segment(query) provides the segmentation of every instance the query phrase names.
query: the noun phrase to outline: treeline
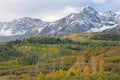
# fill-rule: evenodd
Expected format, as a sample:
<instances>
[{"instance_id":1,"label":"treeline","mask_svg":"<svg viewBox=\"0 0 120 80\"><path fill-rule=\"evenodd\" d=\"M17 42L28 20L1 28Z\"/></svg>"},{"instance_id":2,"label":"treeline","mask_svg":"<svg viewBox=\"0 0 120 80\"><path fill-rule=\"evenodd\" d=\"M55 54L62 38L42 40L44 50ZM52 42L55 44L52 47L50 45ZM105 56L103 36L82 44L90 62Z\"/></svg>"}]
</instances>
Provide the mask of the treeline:
<instances>
[{"instance_id":1,"label":"treeline","mask_svg":"<svg viewBox=\"0 0 120 80\"><path fill-rule=\"evenodd\" d=\"M9 44L15 44L28 43L33 44L33 43L46 44L63 44L72 43L76 43L74 41L69 39L69 38L62 39L60 38L49 37L45 37L37 36L38 37L34 37L26 39L13 41L9 42Z\"/></svg>"},{"instance_id":2,"label":"treeline","mask_svg":"<svg viewBox=\"0 0 120 80\"><path fill-rule=\"evenodd\" d=\"M95 33L91 39L96 40L105 40L116 41L120 41L120 33L96 33L96 35Z\"/></svg>"}]
</instances>

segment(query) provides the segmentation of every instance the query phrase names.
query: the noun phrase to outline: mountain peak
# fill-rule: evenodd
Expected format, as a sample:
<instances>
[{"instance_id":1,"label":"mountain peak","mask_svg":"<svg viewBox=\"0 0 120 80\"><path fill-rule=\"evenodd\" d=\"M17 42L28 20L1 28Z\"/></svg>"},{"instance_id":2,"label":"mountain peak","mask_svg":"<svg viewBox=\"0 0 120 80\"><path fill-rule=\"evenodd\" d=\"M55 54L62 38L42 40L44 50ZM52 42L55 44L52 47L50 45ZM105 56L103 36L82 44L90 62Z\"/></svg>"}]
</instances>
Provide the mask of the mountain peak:
<instances>
[{"instance_id":1,"label":"mountain peak","mask_svg":"<svg viewBox=\"0 0 120 80\"><path fill-rule=\"evenodd\" d=\"M89 6L85 6L87 7L83 7L81 11L80 12L80 13L87 14L93 14L94 15L98 13L95 9Z\"/></svg>"},{"instance_id":2,"label":"mountain peak","mask_svg":"<svg viewBox=\"0 0 120 80\"><path fill-rule=\"evenodd\" d=\"M115 20L116 13L115 13L111 11L106 11L108 12L104 12L102 15L104 19L104 20L109 21L110 21L114 22Z\"/></svg>"},{"instance_id":3,"label":"mountain peak","mask_svg":"<svg viewBox=\"0 0 120 80\"><path fill-rule=\"evenodd\" d=\"M85 6L84 9L95 9L90 6Z\"/></svg>"},{"instance_id":4,"label":"mountain peak","mask_svg":"<svg viewBox=\"0 0 120 80\"><path fill-rule=\"evenodd\" d=\"M97 11L95 9L90 6L85 6L87 7L83 7L83 10L86 11Z\"/></svg>"},{"instance_id":5,"label":"mountain peak","mask_svg":"<svg viewBox=\"0 0 120 80\"><path fill-rule=\"evenodd\" d=\"M117 13L115 13L111 11L106 11L108 12L104 12L104 14L110 15L114 15L113 16Z\"/></svg>"},{"instance_id":6,"label":"mountain peak","mask_svg":"<svg viewBox=\"0 0 120 80\"><path fill-rule=\"evenodd\" d=\"M64 36L76 33L83 32L101 32L106 29L116 27L113 25L119 24L120 22L120 13L118 16L118 14L111 11L109 11L99 14L101 13L97 11L93 8L89 6L86 6L81 8L79 13L72 13L65 17L63 17L63 18L53 22L45 22L39 19L28 17L24 17L12 20L12 21L4 23L0 23L0 36L15 36L16 39L19 39L16 35L24 37L28 37L36 35L46 35L60 37L64 37Z\"/></svg>"},{"instance_id":7,"label":"mountain peak","mask_svg":"<svg viewBox=\"0 0 120 80\"><path fill-rule=\"evenodd\" d=\"M14 22L18 21L16 22L23 21L35 21L42 22L42 20L40 19L28 17L24 17L20 18L12 20L12 22L16 21Z\"/></svg>"}]
</instances>

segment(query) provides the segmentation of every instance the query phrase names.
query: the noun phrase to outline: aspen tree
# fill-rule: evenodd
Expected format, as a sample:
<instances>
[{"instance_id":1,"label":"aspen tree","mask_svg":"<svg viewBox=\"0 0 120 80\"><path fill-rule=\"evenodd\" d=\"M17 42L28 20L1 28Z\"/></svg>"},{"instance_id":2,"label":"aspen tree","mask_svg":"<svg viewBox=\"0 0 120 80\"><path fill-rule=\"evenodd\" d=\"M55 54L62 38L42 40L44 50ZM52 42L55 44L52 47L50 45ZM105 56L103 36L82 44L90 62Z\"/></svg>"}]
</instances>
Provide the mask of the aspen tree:
<instances>
[{"instance_id":1,"label":"aspen tree","mask_svg":"<svg viewBox=\"0 0 120 80\"><path fill-rule=\"evenodd\" d=\"M64 69L64 58L61 58L61 67L63 71Z\"/></svg>"},{"instance_id":2,"label":"aspen tree","mask_svg":"<svg viewBox=\"0 0 120 80\"><path fill-rule=\"evenodd\" d=\"M83 73L86 74L90 74L90 67L89 66L85 66L83 70Z\"/></svg>"},{"instance_id":3,"label":"aspen tree","mask_svg":"<svg viewBox=\"0 0 120 80\"><path fill-rule=\"evenodd\" d=\"M92 56L91 59L91 65L92 73L95 74L97 73L97 68L96 64L98 64L96 62L97 60L95 56Z\"/></svg>"},{"instance_id":4,"label":"aspen tree","mask_svg":"<svg viewBox=\"0 0 120 80\"><path fill-rule=\"evenodd\" d=\"M104 60L100 60L99 65L99 72L102 73L104 72L105 63Z\"/></svg>"},{"instance_id":5,"label":"aspen tree","mask_svg":"<svg viewBox=\"0 0 120 80\"><path fill-rule=\"evenodd\" d=\"M80 71L82 74L83 70L85 64L85 60L83 56L80 62L81 63L80 66Z\"/></svg>"}]
</instances>

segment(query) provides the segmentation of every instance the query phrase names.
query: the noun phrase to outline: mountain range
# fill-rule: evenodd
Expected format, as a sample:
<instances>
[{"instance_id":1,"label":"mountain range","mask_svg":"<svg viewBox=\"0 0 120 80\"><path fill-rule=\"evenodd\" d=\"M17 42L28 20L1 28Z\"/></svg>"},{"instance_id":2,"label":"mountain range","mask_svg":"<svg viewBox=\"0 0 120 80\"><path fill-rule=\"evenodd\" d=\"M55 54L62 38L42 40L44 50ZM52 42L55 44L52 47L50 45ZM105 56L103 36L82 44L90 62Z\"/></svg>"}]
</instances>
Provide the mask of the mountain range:
<instances>
[{"instance_id":1,"label":"mountain range","mask_svg":"<svg viewBox=\"0 0 120 80\"><path fill-rule=\"evenodd\" d=\"M65 17L56 21L50 22L40 20L42 19L37 19L28 17L18 18L20 19L15 19L11 21L7 22L0 22L0 43L18 39L22 39L27 38L33 36L42 35L46 36L63 37L72 34L83 32L120 32L120 14L111 11L103 12L102 13L89 6L88 6L80 9L79 13L72 13Z\"/></svg>"}]
</instances>

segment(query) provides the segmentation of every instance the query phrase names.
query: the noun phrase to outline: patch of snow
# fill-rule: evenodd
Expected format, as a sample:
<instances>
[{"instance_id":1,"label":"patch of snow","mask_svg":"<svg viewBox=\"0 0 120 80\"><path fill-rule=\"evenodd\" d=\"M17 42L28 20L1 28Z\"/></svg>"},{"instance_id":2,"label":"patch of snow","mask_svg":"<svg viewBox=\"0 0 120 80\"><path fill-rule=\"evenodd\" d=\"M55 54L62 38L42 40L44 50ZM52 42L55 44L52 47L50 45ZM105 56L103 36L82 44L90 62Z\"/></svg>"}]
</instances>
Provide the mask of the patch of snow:
<instances>
[{"instance_id":1,"label":"patch of snow","mask_svg":"<svg viewBox=\"0 0 120 80\"><path fill-rule=\"evenodd\" d=\"M40 32L45 28L43 27L42 27L38 29L38 32Z\"/></svg>"},{"instance_id":2,"label":"patch of snow","mask_svg":"<svg viewBox=\"0 0 120 80\"><path fill-rule=\"evenodd\" d=\"M104 13L102 12L97 13L102 16Z\"/></svg>"},{"instance_id":3,"label":"patch of snow","mask_svg":"<svg viewBox=\"0 0 120 80\"><path fill-rule=\"evenodd\" d=\"M26 31L23 31L19 32L12 35L22 35L26 33Z\"/></svg>"},{"instance_id":4,"label":"patch of snow","mask_svg":"<svg viewBox=\"0 0 120 80\"><path fill-rule=\"evenodd\" d=\"M4 26L0 31L0 36L10 36L21 35L25 33L27 31L21 31L20 33L20 31L16 33L12 33L13 28L12 30L12 28L8 29L5 29L8 27L4 25Z\"/></svg>"},{"instance_id":5,"label":"patch of snow","mask_svg":"<svg viewBox=\"0 0 120 80\"><path fill-rule=\"evenodd\" d=\"M61 30L62 28L63 27L59 27L58 30Z\"/></svg>"},{"instance_id":6,"label":"patch of snow","mask_svg":"<svg viewBox=\"0 0 120 80\"><path fill-rule=\"evenodd\" d=\"M114 24L115 24L115 22L110 21L107 23Z\"/></svg>"},{"instance_id":7,"label":"patch of snow","mask_svg":"<svg viewBox=\"0 0 120 80\"><path fill-rule=\"evenodd\" d=\"M112 26L108 26L104 25L103 27L96 28L92 28L86 32L101 32L107 29L113 28L117 26L117 24L116 24Z\"/></svg>"},{"instance_id":8,"label":"patch of snow","mask_svg":"<svg viewBox=\"0 0 120 80\"><path fill-rule=\"evenodd\" d=\"M52 26L56 24L55 22L51 22L50 25Z\"/></svg>"},{"instance_id":9,"label":"patch of snow","mask_svg":"<svg viewBox=\"0 0 120 80\"><path fill-rule=\"evenodd\" d=\"M55 33L55 30L53 30L48 33L47 34L47 35L51 34L51 35Z\"/></svg>"},{"instance_id":10,"label":"patch of snow","mask_svg":"<svg viewBox=\"0 0 120 80\"><path fill-rule=\"evenodd\" d=\"M12 34L12 29L5 30L6 26L4 26L0 31L0 36L11 36Z\"/></svg>"},{"instance_id":11,"label":"patch of snow","mask_svg":"<svg viewBox=\"0 0 120 80\"><path fill-rule=\"evenodd\" d=\"M120 12L115 12L116 14L120 14Z\"/></svg>"},{"instance_id":12,"label":"patch of snow","mask_svg":"<svg viewBox=\"0 0 120 80\"><path fill-rule=\"evenodd\" d=\"M72 13L69 17L71 20L73 18L75 14Z\"/></svg>"}]
</instances>

